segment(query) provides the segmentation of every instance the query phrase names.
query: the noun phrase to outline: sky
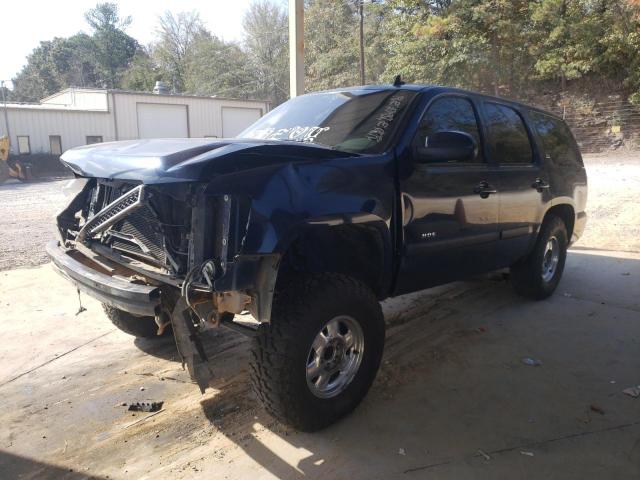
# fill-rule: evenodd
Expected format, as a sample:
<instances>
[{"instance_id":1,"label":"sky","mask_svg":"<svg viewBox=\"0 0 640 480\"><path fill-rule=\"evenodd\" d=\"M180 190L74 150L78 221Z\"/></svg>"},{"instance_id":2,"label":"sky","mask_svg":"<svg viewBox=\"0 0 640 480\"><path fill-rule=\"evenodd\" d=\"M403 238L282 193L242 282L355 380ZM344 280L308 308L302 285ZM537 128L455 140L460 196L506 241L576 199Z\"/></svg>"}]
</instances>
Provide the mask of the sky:
<instances>
[{"instance_id":1,"label":"sky","mask_svg":"<svg viewBox=\"0 0 640 480\"><path fill-rule=\"evenodd\" d=\"M2 19L0 29L0 80L9 80L15 76L26 62L26 56L42 41L51 39L57 36L68 37L80 31L89 31L84 18L84 13L95 5L98 0L69 0L57 1L15 0L6 2L2 8ZM168 10L175 12L197 10L209 30L217 36L229 41L242 39L242 17L251 0L115 0L119 6L122 16L132 16L132 23L126 32L145 45L153 40L158 17ZM287 0L276 0L285 5Z\"/></svg>"}]
</instances>

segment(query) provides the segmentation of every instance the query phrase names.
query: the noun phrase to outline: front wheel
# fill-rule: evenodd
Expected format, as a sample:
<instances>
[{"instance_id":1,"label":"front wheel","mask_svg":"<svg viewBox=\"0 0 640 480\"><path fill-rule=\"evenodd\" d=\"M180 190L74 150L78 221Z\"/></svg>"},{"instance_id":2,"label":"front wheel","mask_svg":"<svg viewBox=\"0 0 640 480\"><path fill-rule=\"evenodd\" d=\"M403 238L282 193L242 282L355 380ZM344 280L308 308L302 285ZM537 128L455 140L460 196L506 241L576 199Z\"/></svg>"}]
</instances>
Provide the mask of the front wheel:
<instances>
[{"instance_id":1,"label":"front wheel","mask_svg":"<svg viewBox=\"0 0 640 480\"><path fill-rule=\"evenodd\" d=\"M353 410L365 396L376 375L383 352L385 327L381 308L373 292L362 283L348 276L335 274L309 274L292 276L279 284L274 301L271 323L261 327L252 344L251 378L254 390L271 415L301 431L314 431L330 425Z\"/></svg>"},{"instance_id":2,"label":"front wheel","mask_svg":"<svg viewBox=\"0 0 640 480\"><path fill-rule=\"evenodd\" d=\"M533 251L527 257L511 267L511 282L516 292L523 296L536 300L544 299L553 294L562 276L566 259L568 244L568 236L566 227L563 221L555 216L548 217L541 227L540 232Z\"/></svg>"},{"instance_id":3,"label":"front wheel","mask_svg":"<svg viewBox=\"0 0 640 480\"><path fill-rule=\"evenodd\" d=\"M106 315L117 328L130 335L140 338L158 338L166 335L172 330L168 327L160 331L153 316L137 316L119 309L103 304L103 308Z\"/></svg>"}]
</instances>

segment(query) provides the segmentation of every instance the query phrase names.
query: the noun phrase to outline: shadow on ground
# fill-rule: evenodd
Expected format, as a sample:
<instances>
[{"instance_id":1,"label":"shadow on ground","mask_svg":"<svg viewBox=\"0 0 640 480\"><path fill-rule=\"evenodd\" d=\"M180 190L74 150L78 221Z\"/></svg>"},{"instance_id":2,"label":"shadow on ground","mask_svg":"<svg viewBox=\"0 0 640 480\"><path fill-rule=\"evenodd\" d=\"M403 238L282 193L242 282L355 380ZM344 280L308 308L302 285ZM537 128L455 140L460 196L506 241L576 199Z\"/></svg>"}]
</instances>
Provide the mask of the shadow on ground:
<instances>
[{"instance_id":1,"label":"shadow on ground","mask_svg":"<svg viewBox=\"0 0 640 480\"><path fill-rule=\"evenodd\" d=\"M429 470L457 478L462 472L492 478L521 470L523 459L538 457L525 468L531 473L576 478L603 478L607 476L640 474L640 420L618 387L607 385L609 377L622 379L640 368L637 355L619 345L625 340L638 347L640 322L629 322L630 318L640 319L640 307L632 286L640 286L640 262L636 260L573 252L557 294L546 302L532 302L516 297L503 274L413 294L384 303L387 337L383 365L371 393L356 412L338 424L312 435L300 433L278 423L255 406L257 400L248 389L246 374L230 388L217 387L221 393L200 402L207 419L250 458L277 478L320 478L377 472L379 476L423 475ZM520 364L521 356L543 356L543 366L537 369ZM602 404L605 415L596 414L588 402Z\"/></svg>"},{"instance_id":2,"label":"shadow on ground","mask_svg":"<svg viewBox=\"0 0 640 480\"><path fill-rule=\"evenodd\" d=\"M91 475L89 472L76 472L71 469L41 462L28 458L22 456L16 455L0 450L0 478L5 479L63 480L104 480L104 477Z\"/></svg>"}]
</instances>

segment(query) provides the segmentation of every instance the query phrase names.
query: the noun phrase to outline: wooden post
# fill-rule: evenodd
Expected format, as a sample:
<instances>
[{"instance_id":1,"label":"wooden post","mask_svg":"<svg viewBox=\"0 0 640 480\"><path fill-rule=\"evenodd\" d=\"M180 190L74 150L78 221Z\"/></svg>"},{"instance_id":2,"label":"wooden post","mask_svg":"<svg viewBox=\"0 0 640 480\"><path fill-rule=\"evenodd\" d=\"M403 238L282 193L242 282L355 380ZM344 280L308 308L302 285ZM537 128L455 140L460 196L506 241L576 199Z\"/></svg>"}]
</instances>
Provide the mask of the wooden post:
<instances>
[{"instance_id":1,"label":"wooden post","mask_svg":"<svg viewBox=\"0 0 640 480\"><path fill-rule=\"evenodd\" d=\"M304 0L289 0L289 36L290 58L290 97L292 98L305 93L304 88L304 76L305 72L304 63Z\"/></svg>"},{"instance_id":2,"label":"wooden post","mask_svg":"<svg viewBox=\"0 0 640 480\"><path fill-rule=\"evenodd\" d=\"M360 84L363 85L365 84L365 67L364 44L364 13L363 8L364 0L359 0L358 4L359 22L359 57L360 79Z\"/></svg>"}]
</instances>

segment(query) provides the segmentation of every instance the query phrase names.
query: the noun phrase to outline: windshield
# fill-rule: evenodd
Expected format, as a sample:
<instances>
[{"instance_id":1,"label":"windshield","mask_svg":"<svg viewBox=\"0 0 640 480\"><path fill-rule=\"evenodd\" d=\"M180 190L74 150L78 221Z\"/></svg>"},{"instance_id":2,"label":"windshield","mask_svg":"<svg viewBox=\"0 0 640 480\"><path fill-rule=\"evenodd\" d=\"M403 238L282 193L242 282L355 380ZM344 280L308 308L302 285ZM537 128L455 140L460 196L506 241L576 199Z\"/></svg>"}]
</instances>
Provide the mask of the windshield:
<instances>
[{"instance_id":1,"label":"windshield","mask_svg":"<svg viewBox=\"0 0 640 480\"><path fill-rule=\"evenodd\" d=\"M386 90L380 91L361 90L357 91L329 92L300 96L290 100L270 112L241 133L238 137L301 142L321 144L340 150L361 153L379 153L387 150L390 141L397 126L402 120L416 92L403 90Z\"/></svg>"}]
</instances>

